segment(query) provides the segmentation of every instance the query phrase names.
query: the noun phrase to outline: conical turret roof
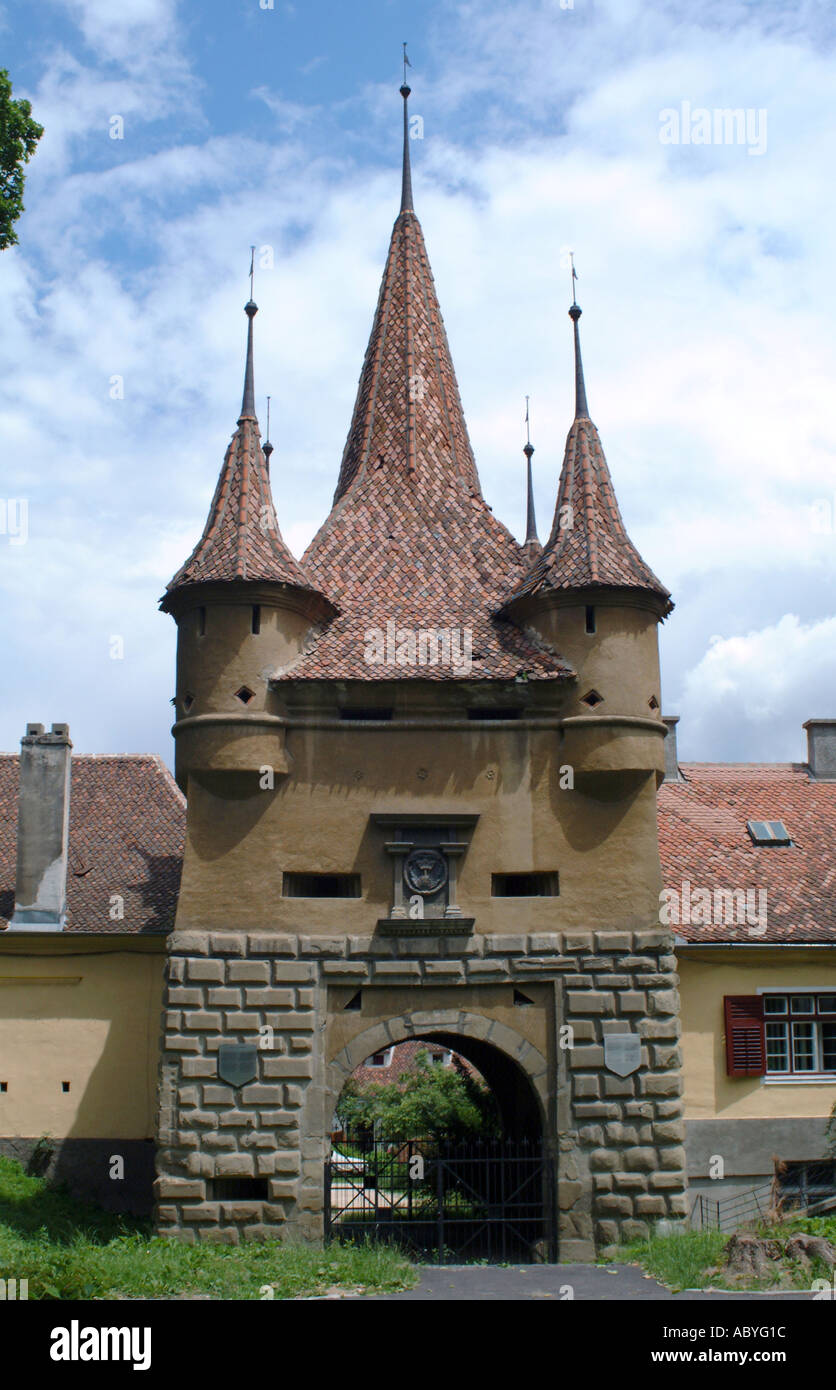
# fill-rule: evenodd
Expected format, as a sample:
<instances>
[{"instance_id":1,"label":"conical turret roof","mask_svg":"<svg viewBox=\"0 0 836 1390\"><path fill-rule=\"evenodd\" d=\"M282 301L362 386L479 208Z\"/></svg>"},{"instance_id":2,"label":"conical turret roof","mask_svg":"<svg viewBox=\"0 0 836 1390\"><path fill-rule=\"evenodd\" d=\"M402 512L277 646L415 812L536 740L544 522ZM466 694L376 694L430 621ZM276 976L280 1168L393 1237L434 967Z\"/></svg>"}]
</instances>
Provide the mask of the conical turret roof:
<instances>
[{"instance_id":1,"label":"conical turret roof","mask_svg":"<svg viewBox=\"0 0 836 1390\"><path fill-rule=\"evenodd\" d=\"M228 446L203 532L192 553L167 586L163 608L174 594L187 586L207 582L260 581L293 586L301 590L314 591L316 587L291 553L281 535L273 503L267 464L261 442L254 401L253 366L253 319L258 307L250 300L245 308L248 318L247 358L242 406L236 429Z\"/></svg>"},{"instance_id":2,"label":"conical turret roof","mask_svg":"<svg viewBox=\"0 0 836 1390\"><path fill-rule=\"evenodd\" d=\"M574 303L569 312L574 324L576 415L567 437L552 529L541 555L534 560L522 584L514 592L511 603L523 597L553 590L593 589L599 587L649 591L661 601L664 615L672 610L669 592L642 559L629 537L620 512L598 430L589 417L578 330L581 309Z\"/></svg>"}]
</instances>

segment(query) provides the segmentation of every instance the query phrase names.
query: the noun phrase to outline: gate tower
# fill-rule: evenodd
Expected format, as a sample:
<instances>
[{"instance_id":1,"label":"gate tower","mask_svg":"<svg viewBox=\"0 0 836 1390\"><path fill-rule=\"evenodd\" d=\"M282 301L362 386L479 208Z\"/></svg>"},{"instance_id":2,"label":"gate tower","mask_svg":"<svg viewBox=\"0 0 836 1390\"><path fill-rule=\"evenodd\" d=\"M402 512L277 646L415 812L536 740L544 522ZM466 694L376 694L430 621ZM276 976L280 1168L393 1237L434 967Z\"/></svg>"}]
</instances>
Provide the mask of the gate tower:
<instances>
[{"instance_id":1,"label":"gate tower","mask_svg":"<svg viewBox=\"0 0 836 1390\"><path fill-rule=\"evenodd\" d=\"M597 430L589 418L574 303L575 401L549 540L518 543L482 497L420 224L413 207L405 84L402 193L331 511L300 563L281 540L254 405L252 300L242 407L202 537L161 601L177 622L176 775L189 803L182 884L168 958L160 1076L156 1221L163 1234L228 1242L282 1234L317 1240L323 1232L323 1172L338 1094L352 1070L374 1052L406 1038L437 1039L470 1059L494 1088L508 1138L544 1138L554 1163L561 1260L582 1259L686 1214L677 985L671 932L660 926L656 791L664 769L657 626L673 605L626 535Z\"/></svg>"}]
</instances>

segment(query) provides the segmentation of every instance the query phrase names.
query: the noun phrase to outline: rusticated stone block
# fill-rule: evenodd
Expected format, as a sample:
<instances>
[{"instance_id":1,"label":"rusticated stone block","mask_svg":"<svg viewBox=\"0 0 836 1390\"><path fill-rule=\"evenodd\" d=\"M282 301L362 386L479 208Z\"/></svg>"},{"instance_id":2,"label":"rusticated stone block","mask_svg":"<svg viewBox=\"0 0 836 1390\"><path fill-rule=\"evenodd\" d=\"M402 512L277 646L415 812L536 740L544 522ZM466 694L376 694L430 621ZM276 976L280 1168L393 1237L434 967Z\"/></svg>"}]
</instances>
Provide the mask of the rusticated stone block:
<instances>
[{"instance_id":1,"label":"rusticated stone block","mask_svg":"<svg viewBox=\"0 0 836 1390\"><path fill-rule=\"evenodd\" d=\"M647 1179L645 1174L640 1172L619 1172L612 1174L614 1189L618 1191L631 1192L645 1192L647 1185Z\"/></svg>"},{"instance_id":2,"label":"rusticated stone block","mask_svg":"<svg viewBox=\"0 0 836 1390\"><path fill-rule=\"evenodd\" d=\"M582 991L567 990L567 1004L569 1013L605 1015L613 1015L615 1011L615 998L613 994L600 992L592 990Z\"/></svg>"},{"instance_id":3,"label":"rusticated stone block","mask_svg":"<svg viewBox=\"0 0 836 1390\"><path fill-rule=\"evenodd\" d=\"M686 1128L684 1120L678 1119L662 1122L657 1122L655 1129L655 1134L658 1142L683 1144L686 1136Z\"/></svg>"},{"instance_id":4,"label":"rusticated stone block","mask_svg":"<svg viewBox=\"0 0 836 1390\"><path fill-rule=\"evenodd\" d=\"M217 1223L220 1215L218 1205L214 1203L202 1202L200 1203L184 1205L182 1212L182 1219L187 1222L194 1223L200 1222Z\"/></svg>"},{"instance_id":5,"label":"rusticated stone block","mask_svg":"<svg viewBox=\"0 0 836 1390\"><path fill-rule=\"evenodd\" d=\"M632 1197L625 1194L604 1194L597 1198L595 1203L597 1210L602 1213L627 1217L632 1216L633 1206Z\"/></svg>"},{"instance_id":6,"label":"rusticated stone block","mask_svg":"<svg viewBox=\"0 0 836 1390\"><path fill-rule=\"evenodd\" d=\"M627 1220L622 1223L621 1232L621 1240L625 1242L639 1241L648 1239L650 1233L647 1222L639 1220Z\"/></svg>"},{"instance_id":7,"label":"rusticated stone block","mask_svg":"<svg viewBox=\"0 0 836 1390\"><path fill-rule=\"evenodd\" d=\"M232 956L242 957L247 955L247 938L244 933L211 933L211 952L213 956Z\"/></svg>"},{"instance_id":8,"label":"rusticated stone block","mask_svg":"<svg viewBox=\"0 0 836 1390\"><path fill-rule=\"evenodd\" d=\"M235 984L266 985L270 984L271 966L269 961L263 960L245 959L243 960L230 960L226 965L226 977L228 981Z\"/></svg>"},{"instance_id":9,"label":"rusticated stone block","mask_svg":"<svg viewBox=\"0 0 836 1390\"><path fill-rule=\"evenodd\" d=\"M637 1195L635 1200L636 1216L663 1216L666 1212L666 1202L664 1197L647 1194Z\"/></svg>"},{"instance_id":10,"label":"rusticated stone block","mask_svg":"<svg viewBox=\"0 0 836 1390\"><path fill-rule=\"evenodd\" d=\"M675 1147L664 1147L659 1150L659 1166L663 1169L673 1169L675 1168L684 1170L686 1166L686 1155L684 1147L677 1146Z\"/></svg>"},{"instance_id":11,"label":"rusticated stone block","mask_svg":"<svg viewBox=\"0 0 836 1390\"><path fill-rule=\"evenodd\" d=\"M313 962L301 961L280 961L276 960L273 964L273 979L276 984L305 984L317 979L317 967Z\"/></svg>"},{"instance_id":12,"label":"rusticated stone block","mask_svg":"<svg viewBox=\"0 0 836 1390\"><path fill-rule=\"evenodd\" d=\"M657 1167L656 1152L653 1148L645 1148L636 1146L623 1151L622 1156L625 1167L630 1171L637 1171L648 1172L653 1171Z\"/></svg>"},{"instance_id":13,"label":"rusticated stone block","mask_svg":"<svg viewBox=\"0 0 836 1390\"><path fill-rule=\"evenodd\" d=\"M218 984L224 983L225 975L224 962L211 959L203 959L197 960L189 959L186 963L186 977L191 982L206 982Z\"/></svg>"},{"instance_id":14,"label":"rusticated stone block","mask_svg":"<svg viewBox=\"0 0 836 1390\"><path fill-rule=\"evenodd\" d=\"M681 1090L681 1074L677 1071L654 1074L653 1073L643 1074L640 1078L640 1083L643 1094L650 1096L669 1096L678 1095Z\"/></svg>"},{"instance_id":15,"label":"rusticated stone block","mask_svg":"<svg viewBox=\"0 0 836 1390\"><path fill-rule=\"evenodd\" d=\"M579 1045L569 1050L569 1058L570 1066L574 1069L589 1069L603 1066L604 1058L603 1048L599 1046Z\"/></svg>"}]
</instances>

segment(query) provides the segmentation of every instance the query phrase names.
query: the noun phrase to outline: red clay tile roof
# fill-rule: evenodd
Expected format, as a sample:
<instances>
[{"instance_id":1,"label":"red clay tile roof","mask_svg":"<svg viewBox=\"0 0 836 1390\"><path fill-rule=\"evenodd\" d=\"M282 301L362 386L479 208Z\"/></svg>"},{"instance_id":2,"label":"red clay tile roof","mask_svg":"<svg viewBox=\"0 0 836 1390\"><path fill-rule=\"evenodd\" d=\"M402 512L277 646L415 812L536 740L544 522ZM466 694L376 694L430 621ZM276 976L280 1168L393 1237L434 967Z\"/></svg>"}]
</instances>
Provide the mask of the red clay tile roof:
<instances>
[{"instance_id":1,"label":"red clay tile roof","mask_svg":"<svg viewBox=\"0 0 836 1390\"><path fill-rule=\"evenodd\" d=\"M757 916L757 890L766 890L766 933L754 933L747 924L678 925L673 929L688 941L784 942L836 942L836 783L810 781L805 765L777 764L681 764L684 783L663 783L658 792L658 821L664 884L681 894L683 880L690 881L692 898L695 888L716 889L753 891L753 916ZM749 820L783 820L794 843L790 847L753 845L745 825Z\"/></svg>"},{"instance_id":2,"label":"red clay tile roof","mask_svg":"<svg viewBox=\"0 0 836 1390\"><path fill-rule=\"evenodd\" d=\"M366 1065L372 1059L368 1058L352 1072L352 1079L361 1084L391 1084L414 1072L417 1055L421 1051L425 1051L431 1056L445 1056L448 1050L439 1044L420 1040L409 1040L380 1050L392 1056L390 1066L380 1067ZM478 1075L475 1068L464 1058L456 1053L459 1065L472 1075Z\"/></svg>"},{"instance_id":3,"label":"red clay tile roof","mask_svg":"<svg viewBox=\"0 0 836 1390\"><path fill-rule=\"evenodd\" d=\"M204 530L193 552L167 586L166 595L187 585L208 581L272 581L308 590L314 587L284 542L279 529L272 498L267 465L260 441L260 433L253 401L252 322L257 307L251 303L246 307L249 319L247 363L241 416L226 453Z\"/></svg>"},{"instance_id":4,"label":"red clay tile roof","mask_svg":"<svg viewBox=\"0 0 836 1390\"><path fill-rule=\"evenodd\" d=\"M569 311L574 334L576 404L575 417L567 437L552 531L541 555L537 556L511 600L550 590L568 590L600 587L648 590L662 598L665 614L671 611L670 594L644 562L627 534L619 509L598 431L589 417L578 330L581 309L574 303Z\"/></svg>"},{"instance_id":5,"label":"red clay tile roof","mask_svg":"<svg viewBox=\"0 0 836 1390\"><path fill-rule=\"evenodd\" d=\"M514 598L550 590L566 590L604 586L652 591L664 600L666 613L672 609L669 593L642 559L626 532L615 495L609 470L597 429L587 416L574 421L568 433L552 530L545 547L514 594Z\"/></svg>"},{"instance_id":6,"label":"red clay tile roof","mask_svg":"<svg viewBox=\"0 0 836 1390\"><path fill-rule=\"evenodd\" d=\"M523 672L536 679L564 679L572 671L550 647L508 621L494 617L502 599L522 581L527 567L523 550L484 502L465 424L456 379L419 221L409 208L395 222L380 293L331 514L308 548L302 563L314 584L338 604L342 613L292 666L276 674L279 679L449 679L458 673L449 666L421 667L374 665L365 662L366 632L394 620L398 627L471 629L474 661L467 678L512 679Z\"/></svg>"},{"instance_id":7,"label":"red clay tile roof","mask_svg":"<svg viewBox=\"0 0 836 1390\"><path fill-rule=\"evenodd\" d=\"M71 783L67 932L126 933L166 933L173 925L180 880L185 828L185 801L161 759L150 755L72 756ZM12 754L0 754L0 925L5 926L13 911L15 890L18 780L19 756ZM124 901L124 920L110 920L111 895L120 895Z\"/></svg>"}]
</instances>

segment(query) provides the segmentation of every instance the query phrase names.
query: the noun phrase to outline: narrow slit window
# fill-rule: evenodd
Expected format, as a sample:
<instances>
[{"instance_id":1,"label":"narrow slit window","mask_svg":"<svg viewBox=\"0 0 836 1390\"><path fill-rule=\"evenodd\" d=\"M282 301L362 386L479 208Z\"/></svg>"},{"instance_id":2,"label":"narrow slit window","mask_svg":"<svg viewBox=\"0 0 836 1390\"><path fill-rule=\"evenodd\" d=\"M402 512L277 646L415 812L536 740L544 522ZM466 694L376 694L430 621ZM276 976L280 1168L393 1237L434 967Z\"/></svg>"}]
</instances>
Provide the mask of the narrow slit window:
<instances>
[{"instance_id":1,"label":"narrow slit window","mask_svg":"<svg viewBox=\"0 0 836 1390\"><path fill-rule=\"evenodd\" d=\"M198 610L198 636L204 636L206 632L206 606L201 606Z\"/></svg>"},{"instance_id":2,"label":"narrow slit window","mask_svg":"<svg viewBox=\"0 0 836 1390\"><path fill-rule=\"evenodd\" d=\"M585 625L587 634L595 634L596 630L596 624L595 607L591 605L587 605L585 611Z\"/></svg>"},{"instance_id":3,"label":"narrow slit window","mask_svg":"<svg viewBox=\"0 0 836 1390\"><path fill-rule=\"evenodd\" d=\"M359 874L334 874L287 872L283 874L282 891L284 897L295 898L359 898L361 894L361 880Z\"/></svg>"},{"instance_id":4,"label":"narrow slit window","mask_svg":"<svg viewBox=\"0 0 836 1390\"><path fill-rule=\"evenodd\" d=\"M207 1200L268 1200L268 1178L226 1176L207 1179Z\"/></svg>"},{"instance_id":5,"label":"narrow slit window","mask_svg":"<svg viewBox=\"0 0 836 1390\"><path fill-rule=\"evenodd\" d=\"M253 605L251 613L251 633L257 636L260 632L261 626L261 605Z\"/></svg>"},{"instance_id":6,"label":"narrow slit window","mask_svg":"<svg viewBox=\"0 0 836 1390\"><path fill-rule=\"evenodd\" d=\"M536 872L496 873L492 875L492 897L533 897L540 896L551 897L559 895L559 876L557 871Z\"/></svg>"},{"instance_id":7,"label":"narrow slit window","mask_svg":"<svg viewBox=\"0 0 836 1390\"><path fill-rule=\"evenodd\" d=\"M494 721L515 720L521 718L523 711L518 707L501 707L495 708L485 707L469 708L466 715L470 721Z\"/></svg>"}]
</instances>

